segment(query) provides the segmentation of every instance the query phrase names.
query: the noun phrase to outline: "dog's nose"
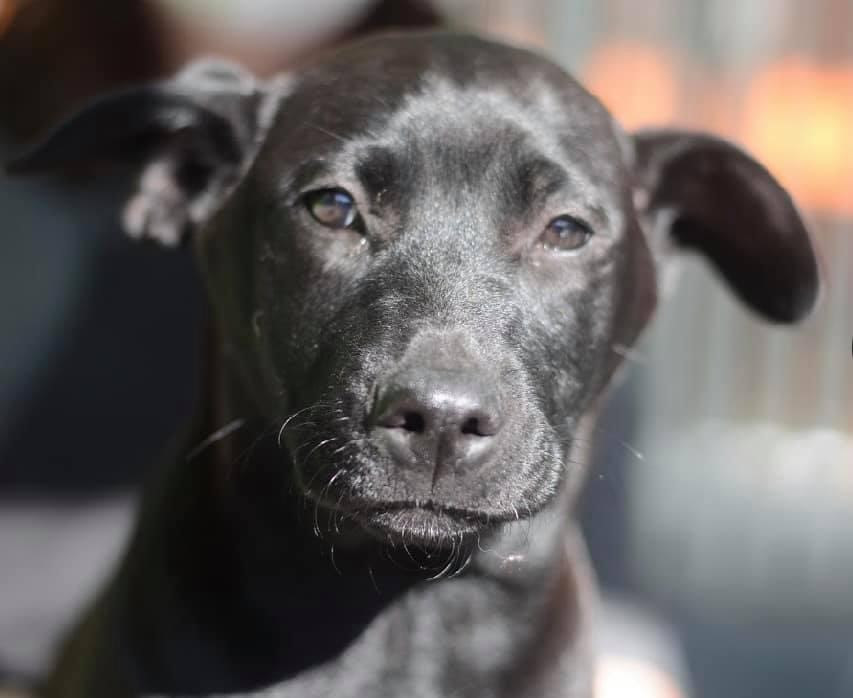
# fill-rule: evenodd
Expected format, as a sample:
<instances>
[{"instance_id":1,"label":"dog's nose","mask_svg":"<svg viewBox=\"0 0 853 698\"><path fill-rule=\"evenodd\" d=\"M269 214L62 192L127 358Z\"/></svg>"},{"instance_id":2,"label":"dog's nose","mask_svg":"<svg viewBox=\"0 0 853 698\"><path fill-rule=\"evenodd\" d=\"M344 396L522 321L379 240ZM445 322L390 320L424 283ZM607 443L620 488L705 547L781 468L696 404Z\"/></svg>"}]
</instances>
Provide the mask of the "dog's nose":
<instances>
[{"instance_id":1,"label":"dog's nose","mask_svg":"<svg viewBox=\"0 0 853 698\"><path fill-rule=\"evenodd\" d=\"M503 423L499 396L485 377L468 371L420 370L400 373L378 386L370 425L373 433L383 439L392 457L403 466L416 465L433 469L433 484L444 470L484 465L496 453L499 433Z\"/></svg>"}]
</instances>

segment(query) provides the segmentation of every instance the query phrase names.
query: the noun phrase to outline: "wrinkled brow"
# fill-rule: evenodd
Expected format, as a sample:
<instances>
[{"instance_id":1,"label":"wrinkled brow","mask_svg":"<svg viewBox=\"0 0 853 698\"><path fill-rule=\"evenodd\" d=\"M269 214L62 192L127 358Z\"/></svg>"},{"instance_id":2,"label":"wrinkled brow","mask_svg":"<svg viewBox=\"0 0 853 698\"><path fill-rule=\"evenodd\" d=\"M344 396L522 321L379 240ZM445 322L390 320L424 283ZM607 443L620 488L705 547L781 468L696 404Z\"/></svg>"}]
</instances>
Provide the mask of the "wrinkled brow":
<instances>
[{"instance_id":1,"label":"wrinkled brow","mask_svg":"<svg viewBox=\"0 0 853 698\"><path fill-rule=\"evenodd\" d=\"M332 169L329 164L325 159L314 159L301 163L293 172L285 184L285 189L299 190L319 179L325 176L332 174Z\"/></svg>"},{"instance_id":2,"label":"wrinkled brow","mask_svg":"<svg viewBox=\"0 0 853 698\"><path fill-rule=\"evenodd\" d=\"M536 157L524 160L511 168L507 175L507 182L503 193L507 207L520 215L543 204L554 194L567 188L570 184L569 178L563 167L546 158Z\"/></svg>"},{"instance_id":3,"label":"wrinkled brow","mask_svg":"<svg viewBox=\"0 0 853 698\"><path fill-rule=\"evenodd\" d=\"M381 196L383 192L389 190L394 182L399 180L400 170L397 159L389 149L381 146L371 146L362 153L355 164L355 174L371 199Z\"/></svg>"},{"instance_id":4,"label":"wrinkled brow","mask_svg":"<svg viewBox=\"0 0 853 698\"><path fill-rule=\"evenodd\" d=\"M414 182L420 169L420 157L415 149L407 149L402 156L396 149L381 145L370 145L359 152L353 166L353 171L364 191L368 201L374 206L402 210L406 201L414 192Z\"/></svg>"}]
</instances>

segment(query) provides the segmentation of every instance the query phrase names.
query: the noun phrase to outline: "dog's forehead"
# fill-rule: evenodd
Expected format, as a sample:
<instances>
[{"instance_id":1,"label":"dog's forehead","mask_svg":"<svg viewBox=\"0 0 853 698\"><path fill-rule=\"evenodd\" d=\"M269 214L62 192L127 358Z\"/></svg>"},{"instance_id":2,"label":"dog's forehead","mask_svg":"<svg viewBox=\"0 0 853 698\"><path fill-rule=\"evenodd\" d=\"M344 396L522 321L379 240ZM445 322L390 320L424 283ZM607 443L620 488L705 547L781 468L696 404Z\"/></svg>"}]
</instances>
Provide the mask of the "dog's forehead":
<instances>
[{"instance_id":1,"label":"dog's forehead","mask_svg":"<svg viewBox=\"0 0 853 698\"><path fill-rule=\"evenodd\" d=\"M456 147L461 150L482 147L512 149L517 160L532 160L536 156L571 163L574 170L586 170L593 180L618 181L624 153L611 117L599 102L558 66L532 52L465 35L439 33L380 36L342 49L297 74L273 124L271 144L261 156L262 167L284 168L305 159L334 155L355 158L355 151L370 142L395 145L404 157L408 146L431 143L433 152Z\"/></svg>"}]
</instances>

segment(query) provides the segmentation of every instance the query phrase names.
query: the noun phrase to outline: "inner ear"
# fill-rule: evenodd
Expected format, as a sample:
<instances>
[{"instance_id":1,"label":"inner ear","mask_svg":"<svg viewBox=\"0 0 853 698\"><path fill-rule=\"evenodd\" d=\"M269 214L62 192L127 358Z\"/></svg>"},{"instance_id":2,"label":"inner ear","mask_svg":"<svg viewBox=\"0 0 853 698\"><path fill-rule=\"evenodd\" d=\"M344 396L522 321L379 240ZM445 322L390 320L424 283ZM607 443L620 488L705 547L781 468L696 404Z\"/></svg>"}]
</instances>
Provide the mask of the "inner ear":
<instances>
[{"instance_id":1,"label":"inner ear","mask_svg":"<svg viewBox=\"0 0 853 698\"><path fill-rule=\"evenodd\" d=\"M672 246L697 252L705 256L742 301L771 321L789 323L802 319L815 304L819 288L818 264L808 232L790 196L763 166L736 146L708 135L673 131L645 131L635 135L635 175L638 191L637 201L640 215L654 230L651 235L664 235Z\"/></svg>"},{"instance_id":2,"label":"inner ear","mask_svg":"<svg viewBox=\"0 0 853 698\"><path fill-rule=\"evenodd\" d=\"M125 206L123 218L124 229L132 236L151 238L171 246L206 222L250 164L272 119L286 83L284 77L262 83L237 65L218 60L206 59L194 62L171 79L118 92L92 101L48 134L42 142L6 167L12 175L54 170L88 161L132 162L140 168L138 189Z\"/></svg>"}]
</instances>

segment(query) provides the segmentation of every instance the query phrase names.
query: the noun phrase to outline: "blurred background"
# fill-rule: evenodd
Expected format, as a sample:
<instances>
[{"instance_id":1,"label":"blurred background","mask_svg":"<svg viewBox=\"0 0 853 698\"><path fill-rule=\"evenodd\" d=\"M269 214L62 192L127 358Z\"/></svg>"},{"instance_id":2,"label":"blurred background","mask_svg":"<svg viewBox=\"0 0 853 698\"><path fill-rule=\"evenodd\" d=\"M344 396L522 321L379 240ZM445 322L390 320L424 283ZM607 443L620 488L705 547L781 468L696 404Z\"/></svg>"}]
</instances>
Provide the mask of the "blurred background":
<instances>
[{"instance_id":1,"label":"blurred background","mask_svg":"<svg viewBox=\"0 0 853 698\"><path fill-rule=\"evenodd\" d=\"M853 286L853 0L538 0L396 0L124 0L0 0L0 158L5 159L88 96L125 84L164 75L199 53L226 54L266 75L308 58L313 51L371 27L430 24L436 11L452 23L539 48L580 77L627 128L668 124L714 131L750 149L789 187L812 227L824 268L826 288L819 310L796 329L769 328L738 306L701 262L687 257L677 263L678 281L664 299L652 329L627 357L628 369L600 425L594 466L581 511L596 568L607 595L650 617L680 654L691 695L700 697L847 698L853 694ZM119 234L117 217L129 178L85 168L59 177L0 181L0 678L38 674L58 634L108 570L127 531L139 483L193 409L202 299L189 254L133 243Z\"/></svg>"}]
</instances>

